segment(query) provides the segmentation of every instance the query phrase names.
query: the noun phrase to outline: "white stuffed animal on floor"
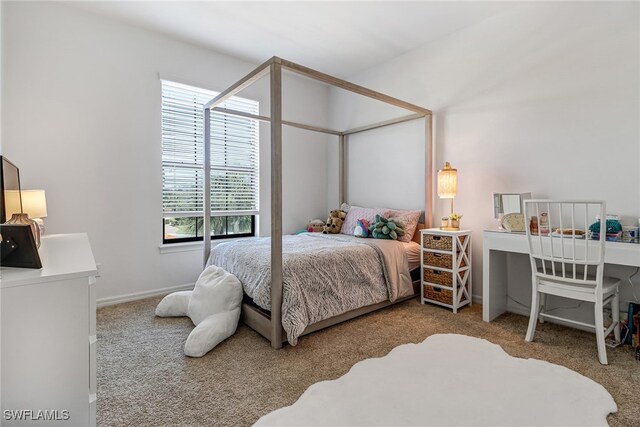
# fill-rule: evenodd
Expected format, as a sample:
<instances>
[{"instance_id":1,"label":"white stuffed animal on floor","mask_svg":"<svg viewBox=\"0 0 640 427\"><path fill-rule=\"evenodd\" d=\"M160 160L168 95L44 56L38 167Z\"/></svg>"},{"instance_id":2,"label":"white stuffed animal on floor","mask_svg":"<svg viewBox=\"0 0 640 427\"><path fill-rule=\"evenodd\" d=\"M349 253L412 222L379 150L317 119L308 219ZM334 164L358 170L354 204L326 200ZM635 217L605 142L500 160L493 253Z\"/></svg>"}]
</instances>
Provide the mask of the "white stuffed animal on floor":
<instances>
[{"instance_id":1,"label":"white stuffed animal on floor","mask_svg":"<svg viewBox=\"0 0 640 427\"><path fill-rule=\"evenodd\" d=\"M167 295L158 305L155 312L156 316L163 317L175 317L188 316L196 326L187 339L184 349L185 355L192 357L200 357L204 355L221 342L235 333L240 315L243 292L242 284L234 275L217 266L212 265L206 268L199 277L193 291L185 291L177 292Z\"/></svg>"}]
</instances>

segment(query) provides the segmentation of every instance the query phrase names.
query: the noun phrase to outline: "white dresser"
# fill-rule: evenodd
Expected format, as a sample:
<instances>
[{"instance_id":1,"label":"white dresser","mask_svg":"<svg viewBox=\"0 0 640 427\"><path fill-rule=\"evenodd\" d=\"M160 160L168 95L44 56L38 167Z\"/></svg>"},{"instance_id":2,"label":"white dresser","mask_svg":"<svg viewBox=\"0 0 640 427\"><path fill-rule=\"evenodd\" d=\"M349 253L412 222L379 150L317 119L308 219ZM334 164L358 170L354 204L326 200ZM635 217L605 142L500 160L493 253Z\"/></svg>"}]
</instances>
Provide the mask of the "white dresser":
<instances>
[{"instance_id":1,"label":"white dresser","mask_svg":"<svg viewBox=\"0 0 640 427\"><path fill-rule=\"evenodd\" d=\"M97 270L87 234L44 235L39 251L43 268L38 270L11 268L0 268L0 370L0 426L54 425L59 426L96 426L96 335L95 279Z\"/></svg>"}]
</instances>

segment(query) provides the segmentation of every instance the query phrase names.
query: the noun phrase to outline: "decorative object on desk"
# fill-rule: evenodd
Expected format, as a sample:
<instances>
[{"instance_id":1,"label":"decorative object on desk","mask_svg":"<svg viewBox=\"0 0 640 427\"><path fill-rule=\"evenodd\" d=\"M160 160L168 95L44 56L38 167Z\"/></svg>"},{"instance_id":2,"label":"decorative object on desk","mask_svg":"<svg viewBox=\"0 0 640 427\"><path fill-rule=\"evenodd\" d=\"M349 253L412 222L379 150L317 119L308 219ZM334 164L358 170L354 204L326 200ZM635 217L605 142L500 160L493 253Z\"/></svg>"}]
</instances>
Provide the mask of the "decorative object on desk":
<instances>
[{"instance_id":1,"label":"decorative object on desk","mask_svg":"<svg viewBox=\"0 0 640 427\"><path fill-rule=\"evenodd\" d=\"M13 213L12 218L4 224L28 225L33 235L36 248L40 248L41 238L41 234L39 226L37 222L29 218L28 214L24 213Z\"/></svg>"},{"instance_id":2,"label":"decorative object on desk","mask_svg":"<svg viewBox=\"0 0 640 427\"><path fill-rule=\"evenodd\" d=\"M22 224L2 224L0 227L0 234L2 237L2 249L3 251L0 262L0 266L5 267L32 268L35 269L43 268L41 262L32 230L30 225ZM4 251L5 247L9 247L10 251L6 253Z\"/></svg>"},{"instance_id":3,"label":"decorative object on desk","mask_svg":"<svg viewBox=\"0 0 640 427\"><path fill-rule=\"evenodd\" d=\"M445 229L445 228L449 227L449 217L447 216L445 216L441 218L441 229Z\"/></svg>"},{"instance_id":4,"label":"decorative object on desk","mask_svg":"<svg viewBox=\"0 0 640 427\"><path fill-rule=\"evenodd\" d=\"M28 214L29 218L35 221L40 228L41 235L45 234L45 230L43 218L47 217L47 210L45 190L39 189L33 190L21 190L22 208L22 212Z\"/></svg>"},{"instance_id":5,"label":"decorative object on desk","mask_svg":"<svg viewBox=\"0 0 640 427\"><path fill-rule=\"evenodd\" d=\"M606 215L606 240L611 241L618 241L622 234L622 227L620 223L617 215ZM600 217L596 215L594 223L590 225L589 230L591 233L591 239L595 240L599 240L600 232Z\"/></svg>"},{"instance_id":6,"label":"decorative object on desk","mask_svg":"<svg viewBox=\"0 0 640 427\"><path fill-rule=\"evenodd\" d=\"M457 169L452 168L449 162L445 162L443 169L439 170L437 176L437 193L440 199L451 199L450 214L454 214L454 199L457 193Z\"/></svg>"},{"instance_id":7,"label":"decorative object on desk","mask_svg":"<svg viewBox=\"0 0 640 427\"><path fill-rule=\"evenodd\" d=\"M494 218L499 219L501 215L506 215L512 213L524 213L523 204L524 200L531 199L531 193L498 193L494 192L493 196Z\"/></svg>"},{"instance_id":8,"label":"decorative object on desk","mask_svg":"<svg viewBox=\"0 0 640 427\"><path fill-rule=\"evenodd\" d=\"M449 216L450 222L450 228L454 230L459 230L460 226L460 221L463 215L455 213L451 213Z\"/></svg>"},{"instance_id":9,"label":"decorative object on desk","mask_svg":"<svg viewBox=\"0 0 640 427\"><path fill-rule=\"evenodd\" d=\"M585 235L585 234L584 230L567 228L563 229L557 228L552 231L552 236L556 237L573 238L580 239L584 239Z\"/></svg>"},{"instance_id":10,"label":"decorative object on desk","mask_svg":"<svg viewBox=\"0 0 640 427\"><path fill-rule=\"evenodd\" d=\"M543 235L548 235L550 231L548 214L546 212L542 212L540 215L539 224L539 233Z\"/></svg>"},{"instance_id":11,"label":"decorative object on desk","mask_svg":"<svg viewBox=\"0 0 640 427\"><path fill-rule=\"evenodd\" d=\"M533 215L535 216L531 216L530 225L529 224L531 234L538 234L538 220L537 216Z\"/></svg>"},{"instance_id":12,"label":"decorative object on desk","mask_svg":"<svg viewBox=\"0 0 640 427\"><path fill-rule=\"evenodd\" d=\"M325 224L325 222L320 219L314 219L310 221L309 222L307 226L307 231L310 232L322 232Z\"/></svg>"},{"instance_id":13,"label":"decorative object on desk","mask_svg":"<svg viewBox=\"0 0 640 427\"><path fill-rule=\"evenodd\" d=\"M509 232L525 232L525 226L524 215L521 213L511 213L504 215L502 219L501 224L504 229Z\"/></svg>"},{"instance_id":14,"label":"decorative object on desk","mask_svg":"<svg viewBox=\"0 0 640 427\"><path fill-rule=\"evenodd\" d=\"M638 238L638 232L639 228L636 226L622 226L622 241L625 242L636 242Z\"/></svg>"},{"instance_id":15,"label":"decorative object on desk","mask_svg":"<svg viewBox=\"0 0 640 427\"><path fill-rule=\"evenodd\" d=\"M369 222L365 219L361 219L357 220L356 226L354 230L354 236L357 237L366 238L370 237Z\"/></svg>"},{"instance_id":16,"label":"decorative object on desk","mask_svg":"<svg viewBox=\"0 0 640 427\"><path fill-rule=\"evenodd\" d=\"M310 386L293 405L278 409L260 418L254 426L389 426L393 425L414 426L531 426L607 426L607 415L617 411L617 405L610 393L600 384L568 368L541 360L518 358L510 355L499 346L483 339L455 334L437 334L430 336L420 343L403 344L391 350L387 355L358 362L343 376L335 380L321 381Z\"/></svg>"}]
</instances>

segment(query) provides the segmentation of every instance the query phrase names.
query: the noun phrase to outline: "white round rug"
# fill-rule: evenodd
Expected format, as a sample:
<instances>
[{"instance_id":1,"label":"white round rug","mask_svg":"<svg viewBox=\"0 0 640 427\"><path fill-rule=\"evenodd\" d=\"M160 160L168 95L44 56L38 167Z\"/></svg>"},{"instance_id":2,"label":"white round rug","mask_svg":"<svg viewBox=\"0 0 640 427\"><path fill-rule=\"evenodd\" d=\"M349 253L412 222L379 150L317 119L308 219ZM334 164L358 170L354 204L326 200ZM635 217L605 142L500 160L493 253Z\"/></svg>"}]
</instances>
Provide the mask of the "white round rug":
<instances>
[{"instance_id":1,"label":"white round rug","mask_svg":"<svg viewBox=\"0 0 640 427\"><path fill-rule=\"evenodd\" d=\"M347 374L335 380L319 382L309 387L293 405L279 409L259 419L255 426L607 426L606 415L617 411L617 405L606 389L599 384L567 368L540 360L515 358L509 355L499 346L482 339L453 334L431 335L423 343L400 345L382 358L368 359L355 364Z\"/></svg>"}]
</instances>

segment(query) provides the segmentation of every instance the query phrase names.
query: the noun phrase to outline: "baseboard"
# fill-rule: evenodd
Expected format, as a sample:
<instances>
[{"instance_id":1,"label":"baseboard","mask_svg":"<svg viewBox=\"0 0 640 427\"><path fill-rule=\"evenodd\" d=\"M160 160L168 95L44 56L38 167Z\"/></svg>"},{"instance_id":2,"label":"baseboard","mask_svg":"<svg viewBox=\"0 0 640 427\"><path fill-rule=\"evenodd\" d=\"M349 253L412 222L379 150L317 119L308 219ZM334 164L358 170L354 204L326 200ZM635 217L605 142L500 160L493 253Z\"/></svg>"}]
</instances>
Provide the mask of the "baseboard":
<instances>
[{"instance_id":1,"label":"baseboard","mask_svg":"<svg viewBox=\"0 0 640 427\"><path fill-rule=\"evenodd\" d=\"M122 303L134 301L147 298L185 290L193 290L195 283L191 283L189 284L178 285L170 287L122 295L111 297L101 298L96 300L96 305L98 308Z\"/></svg>"},{"instance_id":2,"label":"baseboard","mask_svg":"<svg viewBox=\"0 0 640 427\"><path fill-rule=\"evenodd\" d=\"M482 305L483 300L482 295L472 295L472 300L473 304L477 304Z\"/></svg>"}]
</instances>

